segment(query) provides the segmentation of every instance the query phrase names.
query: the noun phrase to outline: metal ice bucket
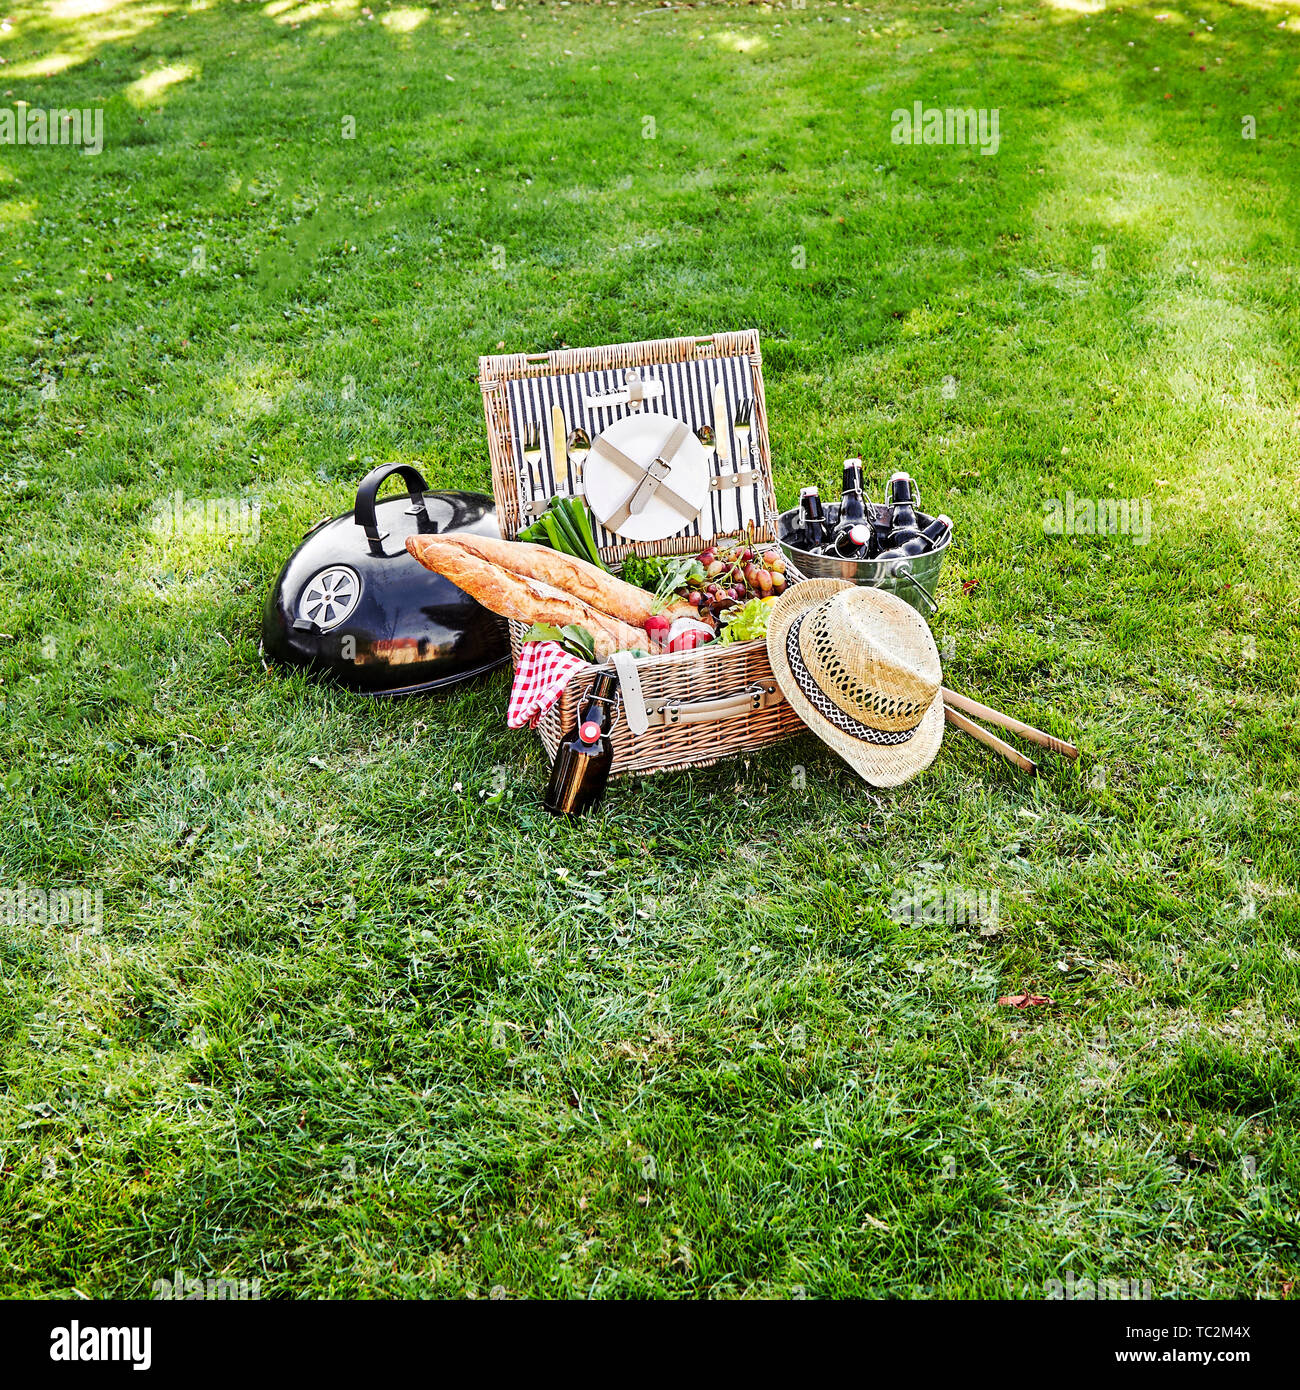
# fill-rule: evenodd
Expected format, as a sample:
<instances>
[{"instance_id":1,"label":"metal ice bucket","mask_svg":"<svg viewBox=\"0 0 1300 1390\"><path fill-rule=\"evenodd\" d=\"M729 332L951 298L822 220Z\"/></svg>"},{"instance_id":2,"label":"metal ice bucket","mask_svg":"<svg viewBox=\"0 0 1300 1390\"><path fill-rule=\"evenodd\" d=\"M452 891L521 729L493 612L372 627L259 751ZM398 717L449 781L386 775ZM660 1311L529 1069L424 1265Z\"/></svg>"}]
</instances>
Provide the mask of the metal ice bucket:
<instances>
[{"instance_id":1,"label":"metal ice bucket","mask_svg":"<svg viewBox=\"0 0 1300 1390\"><path fill-rule=\"evenodd\" d=\"M952 532L933 550L922 555L898 560L848 560L837 557L814 554L798 547L791 540L802 530L799 508L780 513L778 524L778 536L782 549L804 577L843 579L863 586L876 587L895 594L923 614L937 612L937 605L934 598L945 553L952 540Z\"/></svg>"}]
</instances>

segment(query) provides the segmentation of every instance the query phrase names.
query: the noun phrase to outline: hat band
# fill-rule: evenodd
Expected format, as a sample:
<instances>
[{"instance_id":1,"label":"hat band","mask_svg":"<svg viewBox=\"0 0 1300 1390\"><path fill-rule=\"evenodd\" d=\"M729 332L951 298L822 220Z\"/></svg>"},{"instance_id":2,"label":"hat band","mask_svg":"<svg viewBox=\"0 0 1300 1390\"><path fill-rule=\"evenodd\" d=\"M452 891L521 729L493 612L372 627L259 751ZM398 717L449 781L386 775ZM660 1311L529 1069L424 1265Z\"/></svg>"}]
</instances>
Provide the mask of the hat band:
<instances>
[{"instance_id":1,"label":"hat band","mask_svg":"<svg viewBox=\"0 0 1300 1390\"><path fill-rule=\"evenodd\" d=\"M899 731L886 731L870 727L854 719L832 701L815 681L804 662L798 639L804 619L810 609L799 615L791 625L787 635L787 656L792 673L801 692L828 721L843 732L874 744L888 746L905 743L914 736L915 728Z\"/></svg>"}]
</instances>

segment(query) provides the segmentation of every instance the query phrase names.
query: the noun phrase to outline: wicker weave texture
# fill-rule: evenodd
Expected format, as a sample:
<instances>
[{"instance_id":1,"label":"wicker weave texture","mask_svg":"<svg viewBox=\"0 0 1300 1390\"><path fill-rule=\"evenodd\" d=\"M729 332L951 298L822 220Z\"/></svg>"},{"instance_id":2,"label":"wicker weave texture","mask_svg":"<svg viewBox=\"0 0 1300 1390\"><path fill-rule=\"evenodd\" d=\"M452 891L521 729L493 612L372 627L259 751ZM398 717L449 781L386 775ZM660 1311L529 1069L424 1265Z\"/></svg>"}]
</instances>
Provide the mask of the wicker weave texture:
<instances>
[{"instance_id":1,"label":"wicker weave texture","mask_svg":"<svg viewBox=\"0 0 1300 1390\"><path fill-rule=\"evenodd\" d=\"M516 482L518 475L506 396L506 381L547 374L640 368L670 363L742 356L749 358L754 405L753 442L760 477L761 518L743 531L718 531L716 540L747 538L753 542L775 543L777 518L758 333L748 330L699 338L677 338L535 354L488 356L480 359L480 385L483 397L498 518L503 536L515 538L523 522ZM612 775L646 774L708 764L798 733L805 727L787 702L703 723L658 725L633 738L621 709L613 727L615 754ZM755 686L776 688L764 641L727 644L712 643L692 651L639 660L637 668L648 709L652 714L666 707L735 696ZM565 732L575 727L580 702L595 676L591 672L571 679L559 701L543 716L538 731L549 756L553 757ZM699 548L699 537L681 536L654 543L623 544L602 549L603 558L613 567L630 553L645 555L682 555ZM526 624L510 623L512 654L517 665ZM802 576L787 563L788 582L797 582Z\"/></svg>"}]
</instances>

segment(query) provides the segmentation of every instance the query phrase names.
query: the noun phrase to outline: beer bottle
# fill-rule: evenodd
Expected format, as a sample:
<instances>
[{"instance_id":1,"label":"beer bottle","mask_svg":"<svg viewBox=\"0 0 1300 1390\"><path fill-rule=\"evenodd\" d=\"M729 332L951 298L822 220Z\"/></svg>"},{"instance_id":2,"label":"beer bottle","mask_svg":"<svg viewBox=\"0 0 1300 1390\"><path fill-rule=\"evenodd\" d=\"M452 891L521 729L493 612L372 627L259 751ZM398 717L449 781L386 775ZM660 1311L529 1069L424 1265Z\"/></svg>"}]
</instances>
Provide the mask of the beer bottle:
<instances>
[{"instance_id":1,"label":"beer bottle","mask_svg":"<svg viewBox=\"0 0 1300 1390\"><path fill-rule=\"evenodd\" d=\"M849 458L844 461L842 493L838 516L838 526L841 532L847 527L861 523L865 517L865 510L863 490L863 467L861 458Z\"/></svg>"},{"instance_id":2,"label":"beer bottle","mask_svg":"<svg viewBox=\"0 0 1300 1390\"><path fill-rule=\"evenodd\" d=\"M889 548L889 536L892 529L890 504L873 502L867 505L867 520L872 529L874 541L873 550L877 553Z\"/></svg>"},{"instance_id":3,"label":"beer bottle","mask_svg":"<svg viewBox=\"0 0 1300 1390\"><path fill-rule=\"evenodd\" d=\"M598 671L591 689L581 702L577 727L558 747L543 800L544 808L554 814L579 815L595 806L603 796L614 757L611 733L614 717L614 702L618 684L617 673L611 668L603 668Z\"/></svg>"},{"instance_id":4,"label":"beer bottle","mask_svg":"<svg viewBox=\"0 0 1300 1390\"><path fill-rule=\"evenodd\" d=\"M945 540L952 530L952 519L945 515L940 515L927 526L909 539L880 553L876 558L880 560L896 560L921 555L933 550Z\"/></svg>"},{"instance_id":5,"label":"beer bottle","mask_svg":"<svg viewBox=\"0 0 1300 1390\"><path fill-rule=\"evenodd\" d=\"M874 542L874 534L871 527L865 523L858 523L838 532L831 548L836 556L843 559L871 559Z\"/></svg>"},{"instance_id":6,"label":"beer bottle","mask_svg":"<svg viewBox=\"0 0 1300 1390\"><path fill-rule=\"evenodd\" d=\"M903 531L910 534L900 539L910 539L913 532L919 532L914 504L915 492L913 481L905 471L891 475L888 487L888 498L891 508L891 525L894 531Z\"/></svg>"},{"instance_id":7,"label":"beer bottle","mask_svg":"<svg viewBox=\"0 0 1300 1390\"><path fill-rule=\"evenodd\" d=\"M818 487L806 487L801 490L800 509L803 545L804 550L813 551L824 543L826 538L826 529Z\"/></svg>"}]
</instances>

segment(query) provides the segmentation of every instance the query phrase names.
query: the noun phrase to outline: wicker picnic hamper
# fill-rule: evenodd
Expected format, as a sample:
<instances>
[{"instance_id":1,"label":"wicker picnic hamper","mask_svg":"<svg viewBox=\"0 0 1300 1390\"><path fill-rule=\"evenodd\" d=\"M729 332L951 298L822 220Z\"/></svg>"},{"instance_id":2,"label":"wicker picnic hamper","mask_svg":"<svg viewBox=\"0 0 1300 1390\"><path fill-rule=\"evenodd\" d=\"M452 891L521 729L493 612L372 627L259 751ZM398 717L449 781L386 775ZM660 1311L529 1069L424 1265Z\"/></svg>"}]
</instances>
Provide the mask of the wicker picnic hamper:
<instances>
[{"instance_id":1,"label":"wicker picnic hamper","mask_svg":"<svg viewBox=\"0 0 1300 1390\"><path fill-rule=\"evenodd\" d=\"M551 405L561 405L570 428L583 413L583 391L618 389L629 371L663 378L663 397L646 404L683 420L693 428L712 422L712 393L721 382L730 407L752 401L752 468L732 449L729 462L718 462L709 502L713 540L741 538L776 544L778 513L773 485L758 333L749 331L547 352L480 357L480 370L498 519L503 537L514 538L525 523L530 489L521 454L522 431L526 421L541 421L548 432ZM647 657L636 664L650 724L644 733L634 737L621 707L613 725L614 775L650 773L703 765L798 733L804 726L777 688L762 640L723 645L715 642L688 652ZM601 555L612 568L630 553L661 556L697 553L704 543L700 520L668 540L629 544L592 520ZM579 702L594 678L590 671L572 678L559 701L543 716L538 731L550 757L577 721ZM511 650L517 664L526 624L510 622ZM565 486L543 465L547 496ZM787 566L787 582L797 582L801 575ZM601 426L597 419L590 427L593 439Z\"/></svg>"}]
</instances>

